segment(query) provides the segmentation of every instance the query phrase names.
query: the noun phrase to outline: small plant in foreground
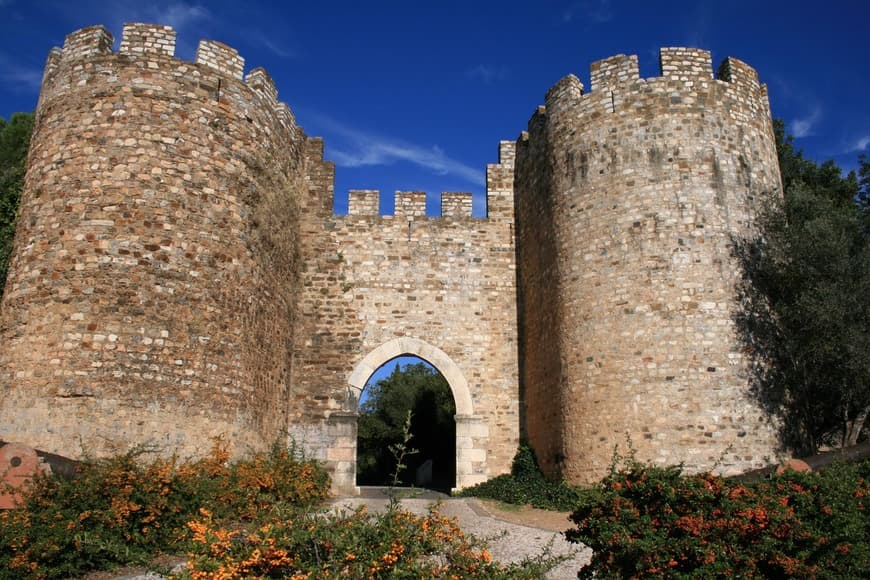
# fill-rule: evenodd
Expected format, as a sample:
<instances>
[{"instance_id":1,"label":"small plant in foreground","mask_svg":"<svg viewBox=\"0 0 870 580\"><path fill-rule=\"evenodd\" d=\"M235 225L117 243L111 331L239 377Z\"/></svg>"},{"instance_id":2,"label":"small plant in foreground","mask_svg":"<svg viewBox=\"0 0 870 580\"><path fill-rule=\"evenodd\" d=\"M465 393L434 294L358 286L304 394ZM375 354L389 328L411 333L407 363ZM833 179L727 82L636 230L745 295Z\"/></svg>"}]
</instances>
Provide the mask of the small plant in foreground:
<instances>
[{"instance_id":1,"label":"small plant in foreground","mask_svg":"<svg viewBox=\"0 0 870 580\"><path fill-rule=\"evenodd\" d=\"M855 578L870 575L870 518L866 512L870 483L870 462L839 466L819 473L803 474L791 472L751 485L732 482L712 474L684 475L679 467L657 468L630 459L615 467L611 474L597 486L581 492L579 504L570 519L578 526L565 534L570 540L587 544L595 551L591 562L581 570L581 577L615 578L666 577L750 577Z\"/></svg>"},{"instance_id":2,"label":"small plant in foreground","mask_svg":"<svg viewBox=\"0 0 870 580\"><path fill-rule=\"evenodd\" d=\"M398 494L396 488L401 481L402 472L407 469L407 465L405 461L406 456L418 453L418 450L409 446L410 442L413 437L411 432L412 418L412 411L408 410L401 434L401 440L388 446L388 450L392 455L395 461L396 466L390 480L389 490L389 507L391 510L397 508L399 504Z\"/></svg>"}]
</instances>

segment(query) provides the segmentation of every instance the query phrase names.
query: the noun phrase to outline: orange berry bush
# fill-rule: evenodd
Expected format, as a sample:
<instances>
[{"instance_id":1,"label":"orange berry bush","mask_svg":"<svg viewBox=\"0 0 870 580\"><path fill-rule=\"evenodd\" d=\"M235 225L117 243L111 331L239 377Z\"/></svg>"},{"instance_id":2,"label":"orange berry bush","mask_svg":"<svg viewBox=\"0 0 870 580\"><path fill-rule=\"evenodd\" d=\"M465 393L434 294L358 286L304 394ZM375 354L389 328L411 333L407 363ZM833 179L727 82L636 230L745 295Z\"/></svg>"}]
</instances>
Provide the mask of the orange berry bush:
<instances>
[{"instance_id":1,"label":"orange berry bush","mask_svg":"<svg viewBox=\"0 0 870 580\"><path fill-rule=\"evenodd\" d=\"M180 576L193 579L426 577L537 578L560 560L543 557L509 567L494 563L484 544L460 531L455 521L441 515L434 509L425 515L414 515L393 504L382 514L327 512L322 507L329 488L328 475L318 463L300 458L292 447L281 445L230 463L227 443L218 439L208 457L190 462L156 456L148 449L141 448L106 458L83 461L74 480L65 480L51 476L35 478L18 509L0 512L0 578L66 578L128 564L145 564L161 553L188 554L188 566Z\"/></svg>"},{"instance_id":2,"label":"orange berry bush","mask_svg":"<svg viewBox=\"0 0 870 580\"><path fill-rule=\"evenodd\" d=\"M577 527L566 533L570 540L587 544L595 551L591 562L581 571L580 578L705 577L842 578L870 577L870 517L866 495L870 492L870 462L836 466L817 473L803 474L791 471L753 484L742 484L711 474L684 475L680 467L660 468L625 460L600 484L583 492L571 519Z\"/></svg>"},{"instance_id":3,"label":"orange berry bush","mask_svg":"<svg viewBox=\"0 0 870 580\"><path fill-rule=\"evenodd\" d=\"M147 562L160 552L184 552L193 540L187 523L205 509L224 520L249 521L260 511L282 504L305 507L321 503L327 495L329 475L315 462L297 458L293 448L277 444L267 450L230 464L226 441L216 440L211 453L198 461L182 461L175 457L161 457L142 447L101 459L87 459L80 464L72 481L49 475L37 477L28 488L18 509L0 512L0 578L40 578L67 577L120 565Z\"/></svg>"},{"instance_id":4,"label":"orange berry bush","mask_svg":"<svg viewBox=\"0 0 870 580\"><path fill-rule=\"evenodd\" d=\"M351 512L316 513L299 511L292 513L273 512L242 531L226 529L206 513L188 524L194 535L188 567L181 577L198 580L269 578L539 578L559 560L544 558L512 565L494 563L484 544L462 532L455 520L441 515L435 505L426 515L417 515L396 507L388 508L384 513L370 514L364 508Z\"/></svg>"}]
</instances>

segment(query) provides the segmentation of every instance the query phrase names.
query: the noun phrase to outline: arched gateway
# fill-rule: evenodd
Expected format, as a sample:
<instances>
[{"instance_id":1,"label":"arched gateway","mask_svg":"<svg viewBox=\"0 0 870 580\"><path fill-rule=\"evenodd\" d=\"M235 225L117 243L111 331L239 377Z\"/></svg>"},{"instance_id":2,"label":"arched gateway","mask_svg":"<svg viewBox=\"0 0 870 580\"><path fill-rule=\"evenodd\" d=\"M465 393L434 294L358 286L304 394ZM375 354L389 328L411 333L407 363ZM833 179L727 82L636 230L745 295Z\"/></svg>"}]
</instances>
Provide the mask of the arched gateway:
<instances>
[{"instance_id":1,"label":"arched gateway","mask_svg":"<svg viewBox=\"0 0 870 580\"><path fill-rule=\"evenodd\" d=\"M475 484L486 478L480 475L486 471L488 437L488 426L481 416L475 415L472 397L467 381L459 367L446 353L434 346L416 338L404 337L388 341L374 349L356 364L348 379L349 388L357 401L367 381L378 368L397 357L405 355L417 356L430 364L441 373L450 387L456 407L456 490ZM359 492L355 482L356 466L356 424L358 412L349 410L331 415L330 421L343 436L334 440L342 448L333 450L332 455L346 459L335 465L333 476L333 491L340 494L354 494ZM347 445L353 445L352 453Z\"/></svg>"}]
</instances>

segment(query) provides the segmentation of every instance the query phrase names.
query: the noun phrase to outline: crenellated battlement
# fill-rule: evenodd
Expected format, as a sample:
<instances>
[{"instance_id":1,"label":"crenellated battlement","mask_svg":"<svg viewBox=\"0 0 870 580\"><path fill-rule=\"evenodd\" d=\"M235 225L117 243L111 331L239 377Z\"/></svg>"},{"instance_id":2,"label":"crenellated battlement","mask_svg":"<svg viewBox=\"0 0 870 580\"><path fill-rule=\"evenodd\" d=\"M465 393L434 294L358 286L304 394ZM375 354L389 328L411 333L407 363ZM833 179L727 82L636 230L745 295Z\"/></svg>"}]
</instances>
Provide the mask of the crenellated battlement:
<instances>
[{"instance_id":1,"label":"crenellated battlement","mask_svg":"<svg viewBox=\"0 0 870 580\"><path fill-rule=\"evenodd\" d=\"M112 67L110 59L115 59L118 67L134 65L147 70L151 74L158 74L205 88L209 96L218 100L227 95L229 83L238 82L240 87L246 87L291 136L298 131L293 113L286 104L278 101L278 92L272 77L262 68L258 67L244 75L245 60L236 49L215 40L200 40L193 63L175 58L176 32L171 26L140 23L128 23L124 25L118 52L112 52L114 37L104 26L87 27L68 34L61 48L55 47L49 53L44 71L41 101L63 95L74 86L83 86L105 74L106 67ZM241 94L239 105L244 113L252 99ZM145 76L134 80L147 87L151 86ZM225 83L214 78L215 72ZM99 69L92 67L99 61Z\"/></svg>"},{"instance_id":2,"label":"crenellated battlement","mask_svg":"<svg viewBox=\"0 0 870 580\"><path fill-rule=\"evenodd\" d=\"M118 53L133 57L154 56L175 57L176 32L171 26L142 23L125 23ZM83 28L66 35L60 55L61 62L70 62L101 55L111 54L114 41L113 35L102 25ZM209 67L237 80L242 80L244 68L244 60L235 49L217 41L203 40L199 43L194 63Z\"/></svg>"},{"instance_id":3,"label":"crenellated battlement","mask_svg":"<svg viewBox=\"0 0 870 580\"><path fill-rule=\"evenodd\" d=\"M380 194L379 190L349 190L348 216L375 216L379 215L379 200Z\"/></svg>"},{"instance_id":4,"label":"crenellated battlement","mask_svg":"<svg viewBox=\"0 0 870 580\"><path fill-rule=\"evenodd\" d=\"M401 218L411 222L429 219L434 223L473 218L473 198L470 192L442 192L440 199L440 216L426 216L426 193L422 191L396 191L394 195L394 215L380 215L379 208L380 190L354 189L349 191L347 217L382 218ZM509 222L513 221L513 187L516 152L516 143L512 141L500 141L498 154L499 162L487 165L486 178L486 217Z\"/></svg>"},{"instance_id":5,"label":"crenellated battlement","mask_svg":"<svg viewBox=\"0 0 870 580\"><path fill-rule=\"evenodd\" d=\"M61 61L71 61L94 56L111 53L114 39L111 33L104 26L94 26L81 29L66 35L61 55Z\"/></svg>"},{"instance_id":6,"label":"crenellated battlement","mask_svg":"<svg viewBox=\"0 0 870 580\"><path fill-rule=\"evenodd\" d=\"M739 103L746 114L770 113L766 87L759 83L757 72L753 68L734 58L727 58L713 75L711 52L706 50L680 47L667 47L659 49L659 77L641 78L637 56L620 54L594 62L590 66L590 91L583 93L584 85L575 75L569 75L560 80L547 92L545 101L548 106L562 107L578 105L582 108L581 114L607 112L611 113L620 108L631 107L636 110L646 102L657 107L662 98L670 99L675 108L690 106L705 106L704 96L714 91ZM679 99L676 93L683 93L689 98Z\"/></svg>"},{"instance_id":7,"label":"crenellated battlement","mask_svg":"<svg viewBox=\"0 0 870 580\"><path fill-rule=\"evenodd\" d=\"M217 41L213 41L201 40L196 53L196 63L202 65L210 67L219 72L237 80L241 80L244 72L244 60L235 49Z\"/></svg>"},{"instance_id":8,"label":"crenellated battlement","mask_svg":"<svg viewBox=\"0 0 870 580\"><path fill-rule=\"evenodd\" d=\"M593 63L590 67L590 85L592 91L611 89L616 85L630 82L634 82L640 79L638 63L636 55L628 56L620 54Z\"/></svg>"},{"instance_id":9,"label":"crenellated battlement","mask_svg":"<svg viewBox=\"0 0 870 580\"><path fill-rule=\"evenodd\" d=\"M442 192L440 199L441 216L430 217L426 215L426 193L421 191L396 191L394 195L394 215L381 215L379 211L380 190L349 190L347 217L372 217L399 218L410 221L417 221L424 219L441 220L442 218L459 219L472 218L472 194L468 192Z\"/></svg>"},{"instance_id":10,"label":"crenellated battlement","mask_svg":"<svg viewBox=\"0 0 870 580\"><path fill-rule=\"evenodd\" d=\"M394 216L397 218L404 218L410 221L417 219L426 217L426 193L423 191L396 191L394 199Z\"/></svg>"},{"instance_id":11,"label":"crenellated battlement","mask_svg":"<svg viewBox=\"0 0 870 580\"><path fill-rule=\"evenodd\" d=\"M472 194L467 192L443 192L441 196L441 216L447 218L467 218L472 216Z\"/></svg>"},{"instance_id":12,"label":"crenellated battlement","mask_svg":"<svg viewBox=\"0 0 870 580\"><path fill-rule=\"evenodd\" d=\"M119 53L131 55L157 54L171 57L174 56L176 41L176 32L169 26L138 23L124 24Z\"/></svg>"},{"instance_id":13,"label":"crenellated battlement","mask_svg":"<svg viewBox=\"0 0 870 580\"><path fill-rule=\"evenodd\" d=\"M662 47L660 51L660 57L659 61L661 76L686 81L698 78L712 80L712 62L711 53L707 50L677 47Z\"/></svg>"}]
</instances>

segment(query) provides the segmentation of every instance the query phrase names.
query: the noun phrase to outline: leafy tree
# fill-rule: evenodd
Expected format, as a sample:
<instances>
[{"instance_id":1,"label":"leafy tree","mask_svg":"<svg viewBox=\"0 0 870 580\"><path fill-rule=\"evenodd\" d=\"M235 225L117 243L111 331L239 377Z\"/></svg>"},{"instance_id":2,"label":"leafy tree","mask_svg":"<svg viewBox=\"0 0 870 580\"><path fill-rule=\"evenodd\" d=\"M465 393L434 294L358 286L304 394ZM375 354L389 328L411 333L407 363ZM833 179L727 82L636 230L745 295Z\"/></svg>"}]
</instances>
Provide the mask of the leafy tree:
<instances>
[{"instance_id":1,"label":"leafy tree","mask_svg":"<svg viewBox=\"0 0 870 580\"><path fill-rule=\"evenodd\" d=\"M18 206L24 180L26 157L32 129L33 117L32 113L14 113L8 122L0 116L0 293L5 285L9 256L11 252L18 212Z\"/></svg>"},{"instance_id":2,"label":"leafy tree","mask_svg":"<svg viewBox=\"0 0 870 580\"><path fill-rule=\"evenodd\" d=\"M859 181L857 200L865 235L870 235L870 157L863 153L859 157L860 166L858 171Z\"/></svg>"},{"instance_id":3,"label":"leafy tree","mask_svg":"<svg viewBox=\"0 0 870 580\"><path fill-rule=\"evenodd\" d=\"M368 398L361 404L358 425L358 484L385 485L395 470L395 460L388 447L402 441L404 424L409 411L412 415L410 445L418 452L405 459L409 468L399 475L404 484L413 483L417 468L428 459L433 460L434 478L433 484L438 487L452 487L455 476L455 406L449 386L444 378L430 366L422 362L401 367L397 363L390 376L368 387Z\"/></svg>"},{"instance_id":4,"label":"leafy tree","mask_svg":"<svg viewBox=\"0 0 870 580\"><path fill-rule=\"evenodd\" d=\"M737 243L737 254L745 270L740 290L744 307L737 324L754 362L753 372L755 393L771 413L781 418L783 443L799 453L814 453L821 444L855 444L859 439L870 405L870 274L870 244L865 230L860 189L866 198L868 166L862 159L861 184L853 172L844 178L834 162L819 164L804 158L801 151L796 151L781 122L776 122L776 134L785 195L773 203L760 219L760 236Z\"/></svg>"}]
</instances>

